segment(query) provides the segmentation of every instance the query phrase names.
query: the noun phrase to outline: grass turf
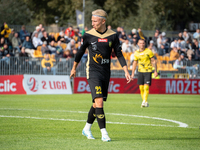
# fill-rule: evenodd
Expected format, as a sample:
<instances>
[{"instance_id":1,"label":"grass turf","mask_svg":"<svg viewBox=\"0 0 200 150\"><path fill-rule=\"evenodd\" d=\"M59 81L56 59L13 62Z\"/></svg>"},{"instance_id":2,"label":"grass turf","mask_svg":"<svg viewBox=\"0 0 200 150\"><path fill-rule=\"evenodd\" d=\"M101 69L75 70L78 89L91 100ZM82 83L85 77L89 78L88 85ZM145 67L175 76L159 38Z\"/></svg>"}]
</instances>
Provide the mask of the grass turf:
<instances>
[{"instance_id":1,"label":"grass turf","mask_svg":"<svg viewBox=\"0 0 200 150\"><path fill-rule=\"evenodd\" d=\"M200 149L200 128L200 95L149 95L150 108L140 108L141 102L142 102L139 94L109 94L108 100L104 105L104 110L106 115L107 125L107 130L112 140L111 142L101 142L101 133L100 133L97 122L93 123L92 130L93 136L97 139L93 140L89 140L80 134L85 124L87 117L87 113L91 106L91 98L90 94L75 94L71 95L0 95L0 149L15 150L19 149L22 150L34 149L63 150L67 149L74 150L78 149L85 150L101 149L108 150L148 149L158 150L163 149L169 150L170 149L191 149L193 150ZM179 127L179 124L172 121L178 121L187 124L188 128Z\"/></svg>"}]
</instances>

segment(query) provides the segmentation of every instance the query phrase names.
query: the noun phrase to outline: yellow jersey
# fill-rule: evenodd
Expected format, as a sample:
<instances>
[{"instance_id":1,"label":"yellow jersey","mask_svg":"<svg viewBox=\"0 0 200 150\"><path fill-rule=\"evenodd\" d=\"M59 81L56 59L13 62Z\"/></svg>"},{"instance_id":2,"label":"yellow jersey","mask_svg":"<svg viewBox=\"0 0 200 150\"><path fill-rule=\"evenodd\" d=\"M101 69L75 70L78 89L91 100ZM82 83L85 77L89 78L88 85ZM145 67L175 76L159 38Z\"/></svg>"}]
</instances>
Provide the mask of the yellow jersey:
<instances>
[{"instance_id":1,"label":"yellow jersey","mask_svg":"<svg viewBox=\"0 0 200 150\"><path fill-rule=\"evenodd\" d=\"M140 52L139 49L135 51L134 56L134 60L138 62L138 72L152 72L152 68L151 59L154 55L152 51L150 49L146 48L145 49L145 50Z\"/></svg>"}]
</instances>

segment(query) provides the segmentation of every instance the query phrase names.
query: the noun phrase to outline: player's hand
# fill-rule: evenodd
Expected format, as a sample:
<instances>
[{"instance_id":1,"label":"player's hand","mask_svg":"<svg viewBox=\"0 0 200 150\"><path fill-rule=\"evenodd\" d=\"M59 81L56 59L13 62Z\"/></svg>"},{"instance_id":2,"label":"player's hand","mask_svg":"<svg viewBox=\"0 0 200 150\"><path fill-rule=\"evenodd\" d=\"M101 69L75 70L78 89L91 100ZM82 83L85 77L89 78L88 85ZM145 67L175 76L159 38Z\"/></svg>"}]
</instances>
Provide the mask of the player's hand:
<instances>
[{"instance_id":1,"label":"player's hand","mask_svg":"<svg viewBox=\"0 0 200 150\"><path fill-rule=\"evenodd\" d=\"M126 74L125 72L126 81L127 79L127 84L131 82L132 79L128 71Z\"/></svg>"},{"instance_id":2,"label":"player's hand","mask_svg":"<svg viewBox=\"0 0 200 150\"><path fill-rule=\"evenodd\" d=\"M71 70L70 79L72 77L76 77L76 70L74 69Z\"/></svg>"},{"instance_id":3,"label":"player's hand","mask_svg":"<svg viewBox=\"0 0 200 150\"><path fill-rule=\"evenodd\" d=\"M158 75L157 71L154 71L154 77L157 77Z\"/></svg>"},{"instance_id":4,"label":"player's hand","mask_svg":"<svg viewBox=\"0 0 200 150\"><path fill-rule=\"evenodd\" d=\"M133 73L130 77L130 80L126 83L130 83L133 79L134 81L134 75Z\"/></svg>"}]
</instances>

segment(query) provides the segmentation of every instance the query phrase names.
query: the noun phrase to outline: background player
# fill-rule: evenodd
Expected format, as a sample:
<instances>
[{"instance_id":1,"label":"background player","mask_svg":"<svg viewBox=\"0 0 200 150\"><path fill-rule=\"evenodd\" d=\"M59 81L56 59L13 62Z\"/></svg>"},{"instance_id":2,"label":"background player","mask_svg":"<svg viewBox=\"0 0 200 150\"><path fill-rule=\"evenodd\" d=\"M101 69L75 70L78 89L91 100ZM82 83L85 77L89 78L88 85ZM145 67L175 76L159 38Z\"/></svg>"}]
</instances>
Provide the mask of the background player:
<instances>
[{"instance_id":1,"label":"background player","mask_svg":"<svg viewBox=\"0 0 200 150\"><path fill-rule=\"evenodd\" d=\"M99 9L92 12L92 23L93 29L86 32L83 36L83 42L80 49L77 54L75 58L74 64L72 69L70 77L75 77L76 73L76 68L87 47L88 49L88 60L86 64L86 70L87 80L89 84L91 91L93 102L93 104L89 111L87 121L82 133L85 136L89 139L94 139L94 138L91 132L91 127L96 117L100 129L102 134L102 141L109 141L111 140L106 130L106 121L104 112L103 107L103 101L106 101L107 98L108 88L110 77L110 59L112 50L114 47L114 51L125 73L125 76L128 82L131 80L130 75L127 68L126 62L123 56L121 50L121 46L117 34L111 30L106 28L106 23L107 15L104 10Z\"/></svg>"},{"instance_id":2,"label":"background player","mask_svg":"<svg viewBox=\"0 0 200 150\"><path fill-rule=\"evenodd\" d=\"M133 80L135 70L138 62L138 80L137 82L139 86L141 96L143 101L141 105L141 107L149 107L149 105L147 101L148 96L149 92L149 87L151 84L151 78L152 70L152 66L155 68L154 73L155 78L158 75L157 70L156 59L155 61L153 53L150 49L146 48L145 47L145 40L141 39L138 42L139 49L134 53L134 58L132 70L132 74L131 76Z\"/></svg>"}]
</instances>

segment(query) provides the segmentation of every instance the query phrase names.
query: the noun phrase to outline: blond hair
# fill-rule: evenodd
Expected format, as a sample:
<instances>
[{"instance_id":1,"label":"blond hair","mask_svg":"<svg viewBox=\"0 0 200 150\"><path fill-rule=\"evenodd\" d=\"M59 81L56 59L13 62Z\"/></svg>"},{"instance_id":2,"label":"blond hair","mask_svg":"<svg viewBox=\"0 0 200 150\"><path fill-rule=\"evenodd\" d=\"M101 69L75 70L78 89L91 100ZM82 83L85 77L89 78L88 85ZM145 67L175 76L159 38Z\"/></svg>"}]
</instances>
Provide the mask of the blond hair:
<instances>
[{"instance_id":1,"label":"blond hair","mask_svg":"<svg viewBox=\"0 0 200 150\"><path fill-rule=\"evenodd\" d=\"M92 12L92 16L95 16L100 17L106 20L108 16L106 12L105 11L101 9L98 9Z\"/></svg>"}]
</instances>

